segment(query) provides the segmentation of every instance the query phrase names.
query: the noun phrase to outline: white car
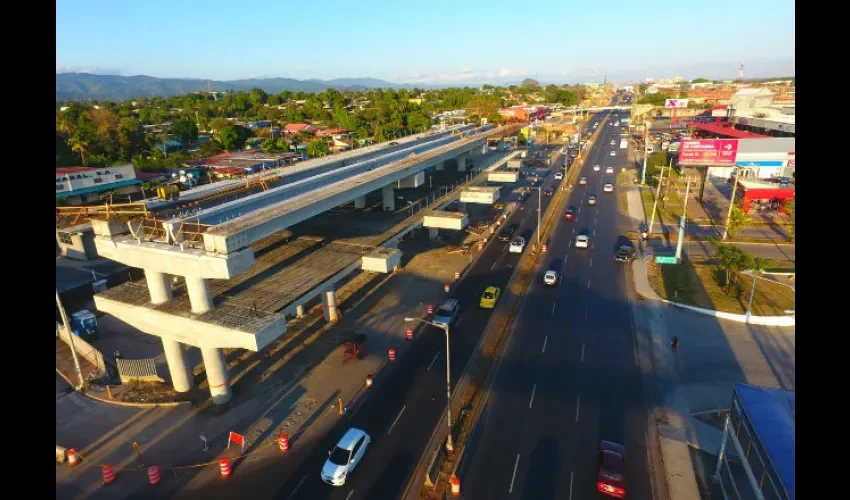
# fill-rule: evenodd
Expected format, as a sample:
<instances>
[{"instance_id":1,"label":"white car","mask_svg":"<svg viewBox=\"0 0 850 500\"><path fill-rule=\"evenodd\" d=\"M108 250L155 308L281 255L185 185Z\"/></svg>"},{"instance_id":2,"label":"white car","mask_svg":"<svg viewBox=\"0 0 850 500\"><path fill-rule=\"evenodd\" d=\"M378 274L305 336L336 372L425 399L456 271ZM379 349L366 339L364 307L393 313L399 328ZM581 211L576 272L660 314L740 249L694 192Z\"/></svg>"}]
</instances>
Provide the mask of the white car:
<instances>
[{"instance_id":1,"label":"white car","mask_svg":"<svg viewBox=\"0 0 850 500\"><path fill-rule=\"evenodd\" d=\"M588 236L584 234L579 234L576 238L576 247L579 248L588 248L589 242L589 236Z\"/></svg>"},{"instance_id":2,"label":"white car","mask_svg":"<svg viewBox=\"0 0 850 500\"><path fill-rule=\"evenodd\" d=\"M611 140L610 142L610 146L611 144L612 146L615 145L615 140Z\"/></svg>"},{"instance_id":3,"label":"white car","mask_svg":"<svg viewBox=\"0 0 850 500\"><path fill-rule=\"evenodd\" d=\"M612 150L610 153L611 158L612 157L616 156L616 152Z\"/></svg>"},{"instance_id":4,"label":"white car","mask_svg":"<svg viewBox=\"0 0 850 500\"><path fill-rule=\"evenodd\" d=\"M329 457L322 468L321 473L321 479L326 483L335 486L340 486L344 485L347 477L356 467L359 463L364 455L371 441L370 437L365 431L355 428L350 428L339 441L333 450L329 451Z\"/></svg>"},{"instance_id":5,"label":"white car","mask_svg":"<svg viewBox=\"0 0 850 500\"><path fill-rule=\"evenodd\" d=\"M526 242L523 237L517 237L512 240L510 244L508 249L509 253L515 253L519 254L523 252Z\"/></svg>"},{"instance_id":6,"label":"white car","mask_svg":"<svg viewBox=\"0 0 850 500\"><path fill-rule=\"evenodd\" d=\"M557 172L554 177L555 180L563 180L564 176L563 172Z\"/></svg>"},{"instance_id":7,"label":"white car","mask_svg":"<svg viewBox=\"0 0 850 500\"><path fill-rule=\"evenodd\" d=\"M595 195L592 195L588 197L587 201L588 205L596 205L597 203L597 199Z\"/></svg>"},{"instance_id":8,"label":"white car","mask_svg":"<svg viewBox=\"0 0 850 500\"><path fill-rule=\"evenodd\" d=\"M614 188L613 184L611 183L606 183L603 187L603 191L606 192L613 192Z\"/></svg>"},{"instance_id":9,"label":"white car","mask_svg":"<svg viewBox=\"0 0 850 500\"><path fill-rule=\"evenodd\" d=\"M607 174L613 174L614 172L614 168L611 166L607 166L605 172Z\"/></svg>"},{"instance_id":10,"label":"white car","mask_svg":"<svg viewBox=\"0 0 850 500\"><path fill-rule=\"evenodd\" d=\"M557 284L558 276L557 271L552 270L548 270L544 275L543 280L545 285L553 286Z\"/></svg>"},{"instance_id":11,"label":"white car","mask_svg":"<svg viewBox=\"0 0 850 500\"><path fill-rule=\"evenodd\" d=\"M600 165L596 164L598 165L593 165L593 171L597 172L600 171Z\"/></svg>"}]
</instances>

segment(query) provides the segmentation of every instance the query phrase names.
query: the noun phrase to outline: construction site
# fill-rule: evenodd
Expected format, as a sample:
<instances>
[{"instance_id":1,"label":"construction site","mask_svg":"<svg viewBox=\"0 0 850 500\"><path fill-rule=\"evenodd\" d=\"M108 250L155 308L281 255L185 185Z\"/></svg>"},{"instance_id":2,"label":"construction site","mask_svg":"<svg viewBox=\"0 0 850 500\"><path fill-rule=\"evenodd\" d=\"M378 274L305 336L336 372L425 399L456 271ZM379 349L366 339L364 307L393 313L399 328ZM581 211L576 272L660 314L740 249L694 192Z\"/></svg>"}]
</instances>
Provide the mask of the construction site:
<instances>
[{"instance_id":1,"label":"construction site","mask_svg":"<svg viewBox=\"0 0 850 500\"><path fill-rule=\"evenodd\" d=\"M130 280L94 296L96 308L145 333L161 337L172 385L177 393L190 391L195 380L185 355L188 347L200 348L209 390L215 404L227 403L232 392L223 350L242 349L257 352L275 342L277 346L300 329L288 327L296 324L313 308L321 308L325 322L332 323L340 318L338 293L348 296L379 282L381 276L395 271L403 263L397 243L427 224L424 219L436 220L428 230L431 239L446 237L445 231L484 232L503 205L497 202L499 188L482 202L458 203L467 187L487 184L487 172L501 168L520 152L509 150L503 138L517 132L516 126L497 129L462 126L437 134L420 135L359 157L351 152L262 172L242 179L217 183L193 196L191 190L177 199L160 202L57 209L57 228L91 224L98 255L144 270L144 279Z\"/></svg>"}]
</instances>

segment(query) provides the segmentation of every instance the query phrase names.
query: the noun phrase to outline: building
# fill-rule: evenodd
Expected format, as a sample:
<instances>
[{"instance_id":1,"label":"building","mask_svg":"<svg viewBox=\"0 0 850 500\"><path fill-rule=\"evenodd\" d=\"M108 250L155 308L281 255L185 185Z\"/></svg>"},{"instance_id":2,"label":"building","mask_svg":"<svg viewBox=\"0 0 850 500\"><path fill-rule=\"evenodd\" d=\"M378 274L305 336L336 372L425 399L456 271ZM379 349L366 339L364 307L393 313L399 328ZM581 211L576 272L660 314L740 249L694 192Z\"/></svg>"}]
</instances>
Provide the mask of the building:
<instances>
[{"instance_id":1,"label":"building","mask_svg":"<svg viewBox=\"0 0 850 500\"><path fill-rule=\"evenodd\" d=\"M304 123L291 123L285 125L283 130L284 134L289 135L300 133L312 133L313 129L311 125Z\"/></svg>"},{"instance_id":2,"label":"building","mask_svg":"<svg viewBox=\"0 0 850 500\"><path fill-rule=\"evenodd\" d=\"M728 415L725 421L722 441L715 472L725 500L745 500L761 498L767 500L795 500L795 393L781 390L736 383L733 387L733 395ZM736 474L730 464L730 456L743 467L744 475Z\"/></svg>"},{"instance_id":3,"label":"building","mask_svg":"<svg viewBox=\"0 0 850 500\"><path fill-rule=\"evenodd\" d=\"M735 161L735 166L711 166L708 171L708 176L723 178L731 178L733 171L737 170L741 179L758 180L777 180L783 177L793 177L795 170L795 138L749 138L738 140L738 148Z\"/></svg>"},{"instance_id":4,"label":"building","mask_svg":"<svg viewBox=\"0 0 850 500\"><path fill-rule=\"evenodd\" d=\"M56 167L56 199L69 205L79 205L97 203L102 203L102 194L109 192L116 194L125 195L141 191L141 181L136 178L133 164L129 164L109 167Z\"/></svg>"}]
</instances>

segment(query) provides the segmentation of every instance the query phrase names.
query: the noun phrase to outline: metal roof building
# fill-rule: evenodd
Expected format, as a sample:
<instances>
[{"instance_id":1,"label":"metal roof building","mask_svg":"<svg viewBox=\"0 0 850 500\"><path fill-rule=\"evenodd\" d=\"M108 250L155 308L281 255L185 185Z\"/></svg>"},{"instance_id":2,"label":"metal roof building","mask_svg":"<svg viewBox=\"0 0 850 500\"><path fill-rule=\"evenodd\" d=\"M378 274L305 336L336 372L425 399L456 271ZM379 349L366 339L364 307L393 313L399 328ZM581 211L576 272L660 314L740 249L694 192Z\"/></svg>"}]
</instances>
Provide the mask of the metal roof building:
<instances>
[{"instance_id":1,"label":"metal roof building","mask_svg":"<svg viewBox=\"0 0 850 500\"><path fill-rule=\"evenodd\" d=\"M795 392L736 383L729 413L724 428L723 440L716 470L725 499L795 500ZM729 467L728 456L730 450L739 458L748 478L746 482L736 481Z\"/></svg>"}]
</instances>

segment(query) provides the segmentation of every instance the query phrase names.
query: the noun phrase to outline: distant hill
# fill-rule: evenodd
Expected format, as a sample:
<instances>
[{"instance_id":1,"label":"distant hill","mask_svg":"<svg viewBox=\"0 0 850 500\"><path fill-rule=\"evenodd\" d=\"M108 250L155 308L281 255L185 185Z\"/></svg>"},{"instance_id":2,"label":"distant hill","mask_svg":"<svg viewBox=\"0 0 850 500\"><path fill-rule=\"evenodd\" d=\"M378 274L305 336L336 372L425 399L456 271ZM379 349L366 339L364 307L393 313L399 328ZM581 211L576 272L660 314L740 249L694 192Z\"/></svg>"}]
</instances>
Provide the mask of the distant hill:
<instances>
[{"instance_id":1,"label":"distant hill","mask_svg":"<svg viewBox=\"0 0 850 500\"><path fill-rule=\"evenodd\" d=\"M269 93L278 93L284 90L290 91L319 92L332 88L339 90L362 90L376 88L435 88L431 85L399 84L373 78L343 78L331 80L300 80L288 78L247 79L228 81L212 81L197 79L157 78L143 75L135 76L100 75L85 73L56 73L56 101L73 101L100 100L118 101L145 96L146 97L182 95L208 89L214 91L241 90L246 91L255 87L260 88ZM439 85L444 88L449 85Z\"/></svg>"}]
</instances>

